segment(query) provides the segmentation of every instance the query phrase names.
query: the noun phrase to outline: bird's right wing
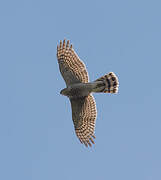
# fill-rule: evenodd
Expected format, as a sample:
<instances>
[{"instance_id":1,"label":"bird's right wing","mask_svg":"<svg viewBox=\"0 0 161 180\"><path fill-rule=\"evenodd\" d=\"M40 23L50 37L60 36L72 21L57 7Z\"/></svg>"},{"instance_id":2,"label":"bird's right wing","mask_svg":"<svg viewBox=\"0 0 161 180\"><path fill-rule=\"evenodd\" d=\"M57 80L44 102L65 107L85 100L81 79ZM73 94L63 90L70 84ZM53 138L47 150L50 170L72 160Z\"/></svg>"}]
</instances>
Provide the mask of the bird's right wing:
<instances>
[{"instance_id":1,"label":"bird's right wing","mask_svg":"<svg viewBox=\"0 0 161 180\"><path fill-rule=\"evenodd\" d=\"M93 138L95 138L94 132L95 130L95 125L97 113L95 100L93 96L91 95L86 96L88 97L76 98L70 99L71 103L72 111L72 117L74 124L76 134L79 139L81 143L83 143L87 146L91 146L91 141L94 145L94 142Z\"/></svg>"},{"instance_id":2,"label":"bird's right wing","mask_svg":"<svg viewBox=\"0 0 161 180\"><path fill-rule=\"evenodd\" d=\"M88 73L84 64L80 59L74 50L73 51L72 44L69 48L69 41L65 42L65 40L64 40L62 45L62 41L60 41L60 43L57 47L57 57L59 65L60 71L65 81L67 86L68 86L75 83L79 83L81 82L86 83L89 81L88 74Z\"/></svg>"}]
</instances>

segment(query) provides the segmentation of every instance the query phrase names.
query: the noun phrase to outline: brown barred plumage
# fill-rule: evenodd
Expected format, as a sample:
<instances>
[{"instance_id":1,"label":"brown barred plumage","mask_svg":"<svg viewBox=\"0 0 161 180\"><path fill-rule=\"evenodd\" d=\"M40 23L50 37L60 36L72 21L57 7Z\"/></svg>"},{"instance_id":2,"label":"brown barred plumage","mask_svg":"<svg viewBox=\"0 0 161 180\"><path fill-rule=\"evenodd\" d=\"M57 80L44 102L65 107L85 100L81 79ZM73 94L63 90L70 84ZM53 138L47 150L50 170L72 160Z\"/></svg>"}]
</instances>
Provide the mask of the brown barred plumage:
<instances>
[{"instance_id":1,"label":"brown barred plumage","mask_svg":"<svg viewBox=\"0 0 161 180\"><path fill-rule=\"evenodd\" d=\"M71 44L69 48L69 39L65 45L65 40L64 40L62 45L62 41L60 41L60 45L58 46L57 47L57 58L59 63L60 71L67 85L67 86L73 83L80 82L87 83L89 78L88 77L88 73L84 64L79 58L75 51L73 49Z\"/></svg>"},{"instance_id":2,"label":"brown barred plumage","mask_svg":"<svg viewBox=\"0 0 161 180\"><path fill-rule=\"evenodd\" d=\"M113 72L111 72L103 76L95 81L90 83L89 80L88 73L84 64L79 58L77 54L75 52L72 47L72 45L69 45L69 41L65 42L65 40L64 39L63 44L61 40L60 43L57 47L57 57L59 65L60 71L66 83L67 87L61 91L61 95L62 94L69 97L71 103L72 111L72 117L75 129L76 134L79 139L81 143L85 144L87 147L92 145L92 142L94 145L95 134L94 136L97 113L95 100L93 96L90 94L93 92L116 93L118 92L118 84L119 86L118 80L116 76Z\"/></svg>"},{"instance_id":3,"label":"brown barred plumage","mask_svg":"<svg viewBox=\"0 0 161 180\"><path fill-rule=\"evenodd\" d=\"M87 97L70 99L72 108L72 116L75 128L76 134L79 139L81 143L83 143L87 146L91 146L91 141L94 145L94 141L93 138L95 138L94 132L95 130L95 124L97 113L96 108L96 104L94 99L92 95L88 95Z\"/></svg>"}]
</instances>

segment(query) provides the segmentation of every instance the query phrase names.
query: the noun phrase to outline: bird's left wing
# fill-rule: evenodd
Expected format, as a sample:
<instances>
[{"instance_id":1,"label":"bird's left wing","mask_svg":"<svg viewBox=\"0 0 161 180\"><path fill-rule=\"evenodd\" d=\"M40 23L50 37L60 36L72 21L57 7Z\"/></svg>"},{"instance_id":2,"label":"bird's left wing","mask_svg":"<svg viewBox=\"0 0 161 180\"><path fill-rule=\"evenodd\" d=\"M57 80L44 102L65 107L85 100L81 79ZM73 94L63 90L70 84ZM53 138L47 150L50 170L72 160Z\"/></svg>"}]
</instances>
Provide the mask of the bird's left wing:
<instances>
[{"instance_id":1,"label":"bird's left wing","mask_svg":"<svg viewBox=\"0 0 161 180\"><path fill-rule=\"evenodd\" d=\"M61 40L60 43L57 47L57 57L59 65L60 71L65 81L67 86L68 86L75 83L79 83L81 82L86 83L89 81L88 74L88 73L84 64L80 59L72 47L72 45L71 44L69 48L69 41L65 42L65 40L64 39L63 44Z\"/></svg>"},{"instance_id":2,"label":"bird's left wing","mask_svg":"<svg viewBox=\"0 0 161 180\"><path fill-rule=\"evenodd\" d=\"M95 144L93 138L95 138L94 132L95 130L95 125L97 113L95 100L93 96L91 95L86 96L88 97L74 98L70 99L71 103L72 111L72 117L74 124L76 134L79 139L81 143L85 144L87 146L91 146L91 143Z\"/></svg>"}]
</instances>

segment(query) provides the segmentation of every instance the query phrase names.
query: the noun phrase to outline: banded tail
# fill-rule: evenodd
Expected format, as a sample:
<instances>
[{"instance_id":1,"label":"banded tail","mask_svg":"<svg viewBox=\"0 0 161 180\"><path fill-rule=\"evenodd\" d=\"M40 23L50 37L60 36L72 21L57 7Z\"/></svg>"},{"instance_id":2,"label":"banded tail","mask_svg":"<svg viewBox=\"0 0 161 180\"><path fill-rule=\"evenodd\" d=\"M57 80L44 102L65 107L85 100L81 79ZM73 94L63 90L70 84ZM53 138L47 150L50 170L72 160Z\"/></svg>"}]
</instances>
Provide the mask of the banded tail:
<instances>
[{"instance_id":1,"label":"banded tail","mask_svg":"<svg viewBox=\"0 0 161 180\"><path fill-rule=\"evenodd\" d=\"M118 92L118 88L119 84L117 76L112 72L109 73L101 77L94 81L94 82L98 82L97 83L93 90L91 91L95 92L110 93L116 93Z\"/></svg>"}]
</instances>

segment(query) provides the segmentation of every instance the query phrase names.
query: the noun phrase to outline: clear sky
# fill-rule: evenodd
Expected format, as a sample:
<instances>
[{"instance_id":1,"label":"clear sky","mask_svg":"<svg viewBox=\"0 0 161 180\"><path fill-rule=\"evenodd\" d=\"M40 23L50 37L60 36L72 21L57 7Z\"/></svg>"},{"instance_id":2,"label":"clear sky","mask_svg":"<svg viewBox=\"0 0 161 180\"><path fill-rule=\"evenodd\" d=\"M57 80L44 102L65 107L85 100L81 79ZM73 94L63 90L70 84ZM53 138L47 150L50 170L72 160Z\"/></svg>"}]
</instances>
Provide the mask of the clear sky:
<instances>
[{"instance_id":1,"label":"clear sky","mask_svg":"<svg viewBox=\"0 0 161 180\"><path fill-rule=\"evenodd\" d=\"M88 179L97 180L161 180L161 60L161 0L101 0L97 1L93 0L56 0L18 0L1 0L0 5L0 102L0 180L7 180L76 180ZM98 113L96 128L96 144L91 148L87 148L80 143L75 134L72 120L69 100L58 93L64 88L65 84L60 74L56 57L56 48L58 41L65 38L70 39L76 52L86 65L91 81L111 71L115 72L119 78L120 86L118 95L100 94L95 94Z\"/></svg>"}]
</instances>

